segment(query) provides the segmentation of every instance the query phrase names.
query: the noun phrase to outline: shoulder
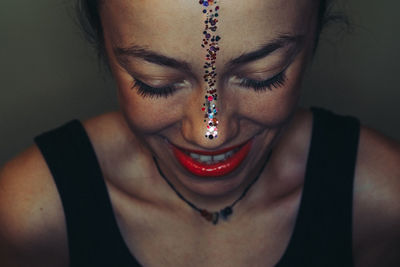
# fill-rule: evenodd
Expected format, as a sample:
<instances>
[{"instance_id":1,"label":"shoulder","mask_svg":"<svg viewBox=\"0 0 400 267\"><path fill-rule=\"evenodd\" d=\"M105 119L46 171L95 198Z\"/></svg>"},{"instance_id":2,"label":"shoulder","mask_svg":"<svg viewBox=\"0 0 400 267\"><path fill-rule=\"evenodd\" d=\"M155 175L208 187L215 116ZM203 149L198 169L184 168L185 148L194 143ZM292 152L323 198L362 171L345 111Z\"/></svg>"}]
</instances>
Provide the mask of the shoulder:
<instances>
[{"instance_id":1,"label":"shoulder","mask_svg":"<svg viewBox=\"0 0 400 267\"><path fill-rule=\"evenodd\" d=\"M53 182L52 177L42 156L39 150L36 146L32 146L15 158L4 165L0 171L0 256L3 266L60 266L60 262L67 257L66 238L64 219L60 200L58 198L57 190Z\"/></svg>"},{"instance_id":2,"label":"shoulder","mask_svg":"<svg viewBox=\"0 0 400 267\"><path fill-rule=\"evenodd\" d=\"M0 168L0 261L3 266L62 266L61 262L68 263L68 256L67 237L64 212L55 183L46 163L38 147L34 145L23 152ZM116 163L121 164L123 158L127 158L141 153L136 153L139 142L129 129L122 115L117 111L96 116L82 123L93 146L103 172L111 172Z\"/></svg>"},{"instance_id":3,"label":"shoulder","mask_svg":"<svg viewBox=\"0 0 400 267\"><path fill-rule=\"evenodd\" d=\"M46 162L37 146L33 145L0 168L0 261L2 266L61 266L60 262L68 262L68 251L65 218L61 201L55 184ZM108 113L86 120L83 124L101 162L108 153L116 153L116 146L122 147L127 141L126 133L122 135L121 130L123 122L121 116L116 113Z\"/></svg>"},{"instance_id":4,"label":"shoulder","mask_svg":"<svg viewBox=\"0 0 400 267\"><path fill-rule=\"evenodd\" d=\"M353 244L354 250L354 254L357 266L397 266L400 262L400 257L396 250L400 245L400 147L399 143L384 136L376 131L366 127L362 127L360 133L360 137L354 185L353 234L354 240Z\"/></svg>"}]
</instances>

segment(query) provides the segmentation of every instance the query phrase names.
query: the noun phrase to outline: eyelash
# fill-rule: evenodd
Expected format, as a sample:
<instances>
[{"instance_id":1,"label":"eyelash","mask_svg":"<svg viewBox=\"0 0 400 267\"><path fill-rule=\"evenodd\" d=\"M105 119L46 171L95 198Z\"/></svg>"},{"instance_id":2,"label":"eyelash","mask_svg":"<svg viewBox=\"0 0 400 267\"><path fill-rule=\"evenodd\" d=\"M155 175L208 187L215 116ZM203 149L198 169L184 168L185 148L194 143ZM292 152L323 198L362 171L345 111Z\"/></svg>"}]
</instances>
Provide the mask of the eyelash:
<instances>
[{"instance_id":1,"label":"eyelash","mask_svg":"<svg viewBox=\"0 0 400 267\"><path fill-rule=\"evenodd\" d=\"M157 98L162 97L166 98L173 94L176 90L177 89L173 86L156 87L152 87L148 85L137 79L135 79L133 85L132 84L132 89L136 87L137 89L138 94L143 97L148 97L153 98L153 97Z\"/></svg>"},{"instance_id":2,"label":"eyelash","mask_svg":"<svg viewBox=\"0 0 400 267\"><path fill-rule=\"evenodd\" d=\"M286 81L286 79L285 70L271 78L262 81L258 81L250 79L242 78L241 83L240 81L240 86L247 88L251 88L257 92L261 91L272 90L272 88L278 88L284 85Z\"/></svg>"},{"instance_id":3,"label":"eyelash","mask_svg":"<svg viewBox=\"0 0 400 267\"><path fill-rule=\"evenodd\" d=\"M276 88L280 87L284 85L286 80L285 70L271 78L262 81L258 81L250 79L242 78L239 86L246 88L251 88L257 92L261 91L272 90L272 88ZM137 79L135 79L132 88L136 87L139 95L143 97L158 98L162 97L166 98L173 94L177 89L173 86L156 87L152 87L148 85Z\"/></svg>"}]
</instances>

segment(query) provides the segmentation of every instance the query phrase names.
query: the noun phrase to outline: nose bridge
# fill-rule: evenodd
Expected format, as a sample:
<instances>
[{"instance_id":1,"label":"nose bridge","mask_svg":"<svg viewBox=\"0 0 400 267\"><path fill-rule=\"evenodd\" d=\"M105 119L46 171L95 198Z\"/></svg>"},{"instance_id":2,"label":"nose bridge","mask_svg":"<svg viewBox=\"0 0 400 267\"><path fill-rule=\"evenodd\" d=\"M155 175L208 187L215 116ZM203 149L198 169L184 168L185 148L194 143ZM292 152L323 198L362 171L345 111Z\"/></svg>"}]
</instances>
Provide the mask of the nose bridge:
<instances>
[{"instance_id":1,"label":"nose bridge","mask_svg":"<svg viewBox=\"0 0 400 267\"><path fill-rule=\"evenodd\" d=\"M218 16L219 6L217 5L217 1L209 0L202 0L198 2L202 5L204 16L205 27L203 33L204 38L201 44L205 52L204 73L204 81L206 85L205 89L206 93L204 97L204 101L201 109L204 115L203 121L204 133L204 137L206 140L213 141L217 139L219 135L219 128L220 126L218 117L219 109L217 105L218 97L218 93L216 87L217 79L216 62L217 54L220 49L218 43L221 37L216 34L218 26Z\"/></svg>"},{"instance_id":2,"label":"nose bridge","mask_svg":"<svg viewBox=\"0 0 400 267\"><path fill-rule=\"evenodd\" d=\"M201 9L204 15L204 22L203 39L201 43L205 57L203 59L203 81L198 87L196 91L196 98L190 101L193 105L188 106L185 118L182 124L182 131L185 138L189 141L208 148L214 148L225 143L238 132L238 124L235 119L233 109L224 108L223 94L221 88L217 88L217 83L218 79L216 63L220 48L219 43L222 37L218 34L219 6L216 0L202 0L198 2L202 5Z\"/></svg>"}]
</instances>

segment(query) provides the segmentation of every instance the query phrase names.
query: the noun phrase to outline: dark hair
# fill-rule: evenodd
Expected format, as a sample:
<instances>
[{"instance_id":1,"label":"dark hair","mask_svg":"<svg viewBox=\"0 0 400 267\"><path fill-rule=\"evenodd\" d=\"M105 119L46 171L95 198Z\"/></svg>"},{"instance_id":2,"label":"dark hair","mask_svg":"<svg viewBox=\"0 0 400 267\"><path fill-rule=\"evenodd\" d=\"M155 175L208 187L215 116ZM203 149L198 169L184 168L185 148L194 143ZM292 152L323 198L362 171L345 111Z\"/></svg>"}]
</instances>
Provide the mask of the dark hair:
<instances>
[{"instance_id":1,"label":"dark hair","mask_svg":"<svg viewBox=\"0 0 400 267\"><path fill-rule=\"evenodd\" d=\"M99 58L104 58L105 54L105 48L103 35L103 31L100 18L99 11L100 6L103 1L101 0L77 0L76 4L76 8L78 21L85 36L89 43L93 45L96 48Z\"/></svg>"},{"instance_id":2,"label":"dark hair","mask_svg":"<svg viewBox=\"0 0 400 267\"><path fill-rule=\"evenodd\" d=\"M104 0L77 0L76 6L77 10L78 20L87 40L94 46L98 54L99 58L105 60L105 49L102 26L100 19L99 10L101 5ZM315 45L316 49L320 35L322 31L329 22L341 20L347 24L347 21L344 16L331 13L331 9L333 0L320 0L319 6L317 31Z\"/></svg>"}]
</instances>

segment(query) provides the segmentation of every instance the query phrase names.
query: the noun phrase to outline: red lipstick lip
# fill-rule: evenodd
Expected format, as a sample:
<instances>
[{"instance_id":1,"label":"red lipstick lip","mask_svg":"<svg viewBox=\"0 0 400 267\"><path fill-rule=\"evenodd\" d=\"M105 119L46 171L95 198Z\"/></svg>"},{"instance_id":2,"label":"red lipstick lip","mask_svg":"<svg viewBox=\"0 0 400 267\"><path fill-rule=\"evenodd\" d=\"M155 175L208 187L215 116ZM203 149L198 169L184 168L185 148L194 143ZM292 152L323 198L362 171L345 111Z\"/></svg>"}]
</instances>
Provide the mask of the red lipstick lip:
<instances>
[{"instance_id":1,"label":"red lipstick lip","mask_svg":"<svg viewBox=\"0 0 400 267\"><path fill-rule=\"evenodd\" d=\"M181 165L188 171L193 174L197 176L204 177L219 177L224 176L232 172L237 169L247 156L250 151L252 144L253 138L244 143L244 144L227 149L216 151L218 152L210 155L216 155L222 151L226 150L227 151L240 147L232 156L222 161L215 163L211 164L207 164L196 160L191 157L178 147L171 145L173 153L176 158Z\"/></svg>"},{"instance_id":2,"label":"red lipstick lip","mask_svg":"<svg viewBox=\"0 0 400 267\"><path fill-rule=\"evenodd\" d=\"M209 151L195 150L187 149L174 145L170 144L173 146L189 154L192 153L198 154L201 155L207 155L211 156L214 155L218 155L223 154L227 152L235 149L240 147L249 142L249 140L239 145L238 145L230 147L215 151Z\"/></svg>"}]
</instances>

